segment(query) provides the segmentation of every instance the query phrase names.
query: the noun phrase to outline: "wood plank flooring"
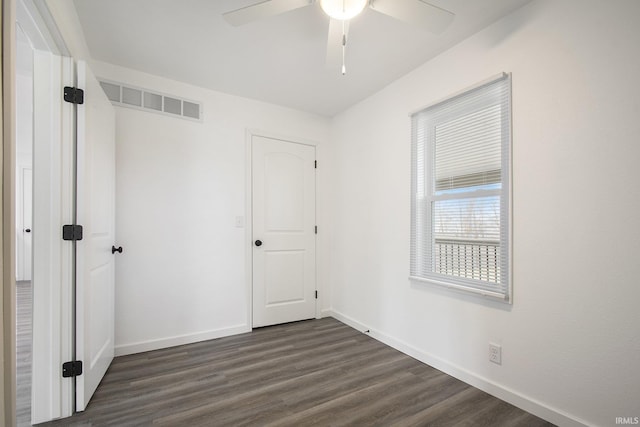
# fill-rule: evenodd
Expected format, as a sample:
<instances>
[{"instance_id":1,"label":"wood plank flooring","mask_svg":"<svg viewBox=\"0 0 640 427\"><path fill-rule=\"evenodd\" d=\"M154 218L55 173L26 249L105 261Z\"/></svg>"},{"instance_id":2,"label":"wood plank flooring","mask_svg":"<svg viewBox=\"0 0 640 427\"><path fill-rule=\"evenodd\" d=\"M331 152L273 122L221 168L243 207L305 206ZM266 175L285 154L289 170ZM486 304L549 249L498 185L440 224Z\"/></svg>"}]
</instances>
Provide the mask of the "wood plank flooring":
<instances>
[{"instance_id":1,"label":"wood plank flooring","mask_svg":"<svg viewBox=\"0 0 640 427\"><path fill-rule=\"evenodd\" d=\"M409 357L331 318L326 318L257 329L250 333L162 350L116 358L96 392L86 411L71 418L40 425L77 427L102 426L337 426L356 426L552 426L546 422Z\"/></svg>"},{"instance_id":2,"label":"wood plank flooring","mask_svg":"<svg viewBox=\"0 0 640 427\"><path fill-rule=\"evenodd\" d=\"M32 309L33 299L31 281L20 281L16 283L16 358L16 407L17 423L18 427L30 426L31 412L31 377L32 355Z\"/></svg>"}]
</instances>

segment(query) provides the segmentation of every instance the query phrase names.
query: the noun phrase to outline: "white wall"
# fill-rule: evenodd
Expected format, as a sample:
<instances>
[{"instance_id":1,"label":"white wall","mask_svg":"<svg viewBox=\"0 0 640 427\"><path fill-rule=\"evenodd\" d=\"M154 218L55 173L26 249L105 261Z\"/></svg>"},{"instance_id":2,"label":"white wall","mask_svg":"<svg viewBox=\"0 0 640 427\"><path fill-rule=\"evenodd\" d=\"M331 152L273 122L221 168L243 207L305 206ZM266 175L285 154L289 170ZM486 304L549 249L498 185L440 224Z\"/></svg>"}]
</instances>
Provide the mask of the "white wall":
<instances>
[{"instance_id":1,"label":"white wall","mask_svg":"<svg viewBox=\"0 0 640 427\"><path fill-rule=\"evenodd\" d=\"M640 2L634 0L604 1L541 0L532 3L448 51L335 118L332 129L333 158L331 273L333 314L357 327L370 328L373 335L430 363L559 424L615 425L615 417L640 416L640 286L640 228L637 221L640 208L640 145L637 140L640 133L640 49ZM509 306L409 281L410 131L408 113L503 71L513 72L513 239L514 304ZM489 341L503 345L503 366L488 362Z\"/></svg>"},{"instance_id":2,"label":"white wall","mask_svg":"<svg viewBox=\"0 0 640 427\"><path fill-rule=\"evenodd\" d=\"M204 122L196 122L117 106L117 245L123 245L124 253L116 257L116 354L123 354L248 331L249 304L246 249L251 239L247 228L235 227L236 216L246 216L246 130L252 129L319 142L317 153L320 164L323 160L323 142L328 138L329 119L238 97L223 94L104 63L94 62L92 68L97 76L202 102ZM323 200L319 199L319 222L323 221ZM323 174L319 172L319 194L323 186ZM323 280L320 274L318 286L323 289Z\"/></svg>"}]
</instances>

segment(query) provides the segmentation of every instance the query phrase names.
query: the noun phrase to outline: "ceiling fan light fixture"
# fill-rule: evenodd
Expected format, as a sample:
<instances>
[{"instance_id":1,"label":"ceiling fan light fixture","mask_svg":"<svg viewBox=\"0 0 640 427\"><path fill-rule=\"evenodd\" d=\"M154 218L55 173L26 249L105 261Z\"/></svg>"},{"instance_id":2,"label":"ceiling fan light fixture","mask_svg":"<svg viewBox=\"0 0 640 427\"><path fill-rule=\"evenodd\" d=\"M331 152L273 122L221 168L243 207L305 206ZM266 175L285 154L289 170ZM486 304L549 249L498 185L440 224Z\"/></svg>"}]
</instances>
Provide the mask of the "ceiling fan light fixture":
<instances>
[{"instance_id":1,"label":"ceiling fan light fixture","mask_svg":"<svg viewBox=\"0 0 640 427\"><path fill-rule=\"evenodd\" d=\"M368 0L320 0L320 4L324 12L329 16L334 19L345 21L353 18L362 12L368 3Z\"/></svg>"}]
</instances>

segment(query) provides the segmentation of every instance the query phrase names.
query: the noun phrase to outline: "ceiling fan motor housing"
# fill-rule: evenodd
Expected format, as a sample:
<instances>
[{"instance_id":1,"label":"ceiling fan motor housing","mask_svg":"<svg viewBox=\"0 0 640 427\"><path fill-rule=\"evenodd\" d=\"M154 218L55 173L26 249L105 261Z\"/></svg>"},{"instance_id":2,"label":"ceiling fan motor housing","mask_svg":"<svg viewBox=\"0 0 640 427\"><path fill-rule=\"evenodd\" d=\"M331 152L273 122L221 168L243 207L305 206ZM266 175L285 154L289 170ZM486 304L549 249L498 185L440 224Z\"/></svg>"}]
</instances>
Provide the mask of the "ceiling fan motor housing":
<instances>
[{"instance_id":1,"label":"ceiling fan motor housing","mask_svg":"<svg viewBox=\"0 0 640 427\"><path fill-rule=\"evenodd\" d=\"M368 0L320 0L320 4L324 12L333 19L342 20L342 21L351 19L361 13L368 4Z\"/></svg>"}]
</instances>

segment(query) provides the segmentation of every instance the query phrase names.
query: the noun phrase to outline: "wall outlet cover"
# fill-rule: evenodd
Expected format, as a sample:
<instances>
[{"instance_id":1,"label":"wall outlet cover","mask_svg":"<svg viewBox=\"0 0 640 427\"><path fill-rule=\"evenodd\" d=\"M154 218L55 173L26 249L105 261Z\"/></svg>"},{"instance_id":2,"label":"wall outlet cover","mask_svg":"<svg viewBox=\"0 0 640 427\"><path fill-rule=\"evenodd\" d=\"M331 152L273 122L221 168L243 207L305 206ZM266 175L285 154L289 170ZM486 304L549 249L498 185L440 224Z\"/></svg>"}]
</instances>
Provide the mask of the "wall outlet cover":
<instances>
[{"instance_id":1,"label":"wall outlet cover","mask_svg":"<svg viewBox=\"0 0 640 427\"><path fill-rule=\"evenodd\" d=\"M501 365L502 358L501 351L502 349L500 345L492 343L489 343L489 361L495 363L499 365Z\"/></svg>"}]
</instances>

